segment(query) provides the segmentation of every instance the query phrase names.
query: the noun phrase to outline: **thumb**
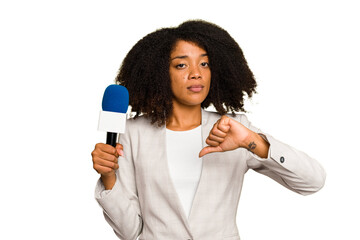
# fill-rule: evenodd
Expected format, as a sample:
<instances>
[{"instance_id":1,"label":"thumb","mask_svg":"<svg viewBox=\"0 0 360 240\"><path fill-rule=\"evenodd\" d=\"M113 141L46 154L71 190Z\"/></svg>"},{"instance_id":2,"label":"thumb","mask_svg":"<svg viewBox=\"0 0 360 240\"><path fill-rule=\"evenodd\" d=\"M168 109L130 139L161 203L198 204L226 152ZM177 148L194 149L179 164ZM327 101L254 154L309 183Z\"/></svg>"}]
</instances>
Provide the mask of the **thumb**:
<instances>
[{"instance_id":1,"label":"thumb","mask_svg":"<svg viewBox=\"0 0 360 240\"><path fill-rule=\"evenodd\" d=\"M115 148L116 148L117 155L119 156L123 156L123 148L122 144L117 143Z\"/></svg>"},{"instance_id":2,"label":"thumb","mask_svg":"<svg viewBox=\"0 0 360 240\"><path fill-rule=\"evenodd\" d=\"M221 152L223 151L221 147L219 146L214 147L210 146L206 146L208 147L205 147L201 150L199 154L199 158L209 153L216 152Z\"/></svg>"}]
</instances>

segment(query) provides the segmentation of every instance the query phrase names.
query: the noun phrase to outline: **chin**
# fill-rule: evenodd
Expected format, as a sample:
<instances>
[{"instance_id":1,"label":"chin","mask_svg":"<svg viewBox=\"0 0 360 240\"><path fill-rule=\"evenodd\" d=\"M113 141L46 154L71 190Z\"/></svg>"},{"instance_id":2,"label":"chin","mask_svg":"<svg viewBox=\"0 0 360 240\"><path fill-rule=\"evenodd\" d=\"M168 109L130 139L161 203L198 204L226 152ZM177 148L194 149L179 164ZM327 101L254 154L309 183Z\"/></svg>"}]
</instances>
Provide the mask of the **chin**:
<instances>
[{"instance_id":1,"label":"chin","mask_svg":"<svg viewBox=\"0 0 360 240\"><path fill-rule=\"evenodd\" d=\"M190 101L184 102L185 105L192 106L196 106L201 105L204 100L200 101L201 100L197 101Z\"/></svg>"},{"instance_id":2,"label":"chin","mask_svg":"<svg viewBox=\"0 0 360 240\"><path fill-rule=\"evenodd\" d=\"M200 94L196 96L195 95L191 96L188 96L181 99L178 98L173 100L179 104L186 106L197 106L202 104L202 103L206 98L206 96L200 96Z\"/></svg>"}]
</instances>

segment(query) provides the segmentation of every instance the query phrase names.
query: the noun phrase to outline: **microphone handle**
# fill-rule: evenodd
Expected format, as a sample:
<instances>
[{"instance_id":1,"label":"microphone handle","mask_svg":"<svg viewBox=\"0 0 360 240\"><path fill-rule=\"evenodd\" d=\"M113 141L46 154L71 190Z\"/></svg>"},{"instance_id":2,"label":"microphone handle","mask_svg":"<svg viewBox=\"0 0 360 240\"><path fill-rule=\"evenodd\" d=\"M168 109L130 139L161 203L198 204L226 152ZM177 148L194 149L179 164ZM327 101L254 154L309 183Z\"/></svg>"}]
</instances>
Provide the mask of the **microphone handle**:
<instances>
[{"instance_id":1,"label":"microphone handle","mask_svg":"<svg viewBox=\"0 0 360 240\"><path fill-rule=\"evenodd\" d=\"M117 133L109 132L107 132L107 135L106 144L108 144L114 147L116 146L117 137Z\"/></svg>"}]
</instances>

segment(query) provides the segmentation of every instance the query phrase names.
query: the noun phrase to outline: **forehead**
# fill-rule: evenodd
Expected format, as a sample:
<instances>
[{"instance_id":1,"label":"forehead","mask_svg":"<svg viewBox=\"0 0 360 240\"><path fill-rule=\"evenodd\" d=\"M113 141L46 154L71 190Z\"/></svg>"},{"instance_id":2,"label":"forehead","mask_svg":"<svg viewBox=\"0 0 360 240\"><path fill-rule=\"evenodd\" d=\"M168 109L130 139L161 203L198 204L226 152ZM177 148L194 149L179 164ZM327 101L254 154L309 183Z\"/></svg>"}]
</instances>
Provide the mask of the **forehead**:
<instances>
[{"instance_id":1,"label":"forehead","mask_svg":"<svg viewBox=\"0 0 360 240\"><path fill-rule=\"evenodd\" d=\"M202 54L204 54L206 53L205 49L204 49L194 42L182 40L178 40L174 45L174 46L171 52L171 55L184 54L189 54L195 52Z\"/></svg>"}]
</instances>

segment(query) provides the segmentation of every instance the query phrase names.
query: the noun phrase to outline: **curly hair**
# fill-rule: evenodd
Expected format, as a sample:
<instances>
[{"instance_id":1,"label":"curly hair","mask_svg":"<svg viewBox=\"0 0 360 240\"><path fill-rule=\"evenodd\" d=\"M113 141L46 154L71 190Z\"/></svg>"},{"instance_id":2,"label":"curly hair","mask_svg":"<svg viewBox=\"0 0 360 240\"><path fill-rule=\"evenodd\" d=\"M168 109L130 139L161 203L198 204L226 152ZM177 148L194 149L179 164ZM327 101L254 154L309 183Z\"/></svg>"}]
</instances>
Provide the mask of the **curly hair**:
<instances>
[{"instance_id":1,"label":"curly hair","mask_svg":"<svg viewBox=\"0 0 360 240\"><path fill-rule=\"evenodd\" d=\"M147 35L136 43L125 57L115 80L116 83L124 86L128 89L130 97L129 104L132 108L132 112L136 112L135 119L141 114L150 119L152 124L156 123L160 126L164 125L171 114L173 108L172 101L173 95L171 91L171 84L169 72L170 60L170 54L178 40L182 40L195 43L206 51L208 55L211 74L210 90L206 98L201 104L201 108L207 108L212 104L218 113L223 115L229 112L241 111L245 112L244 105L244 98L246 94L251 99L257 85L253 74L249 67L241 49L235 40L231 37L227 31L216 25L202 20L192 20L182 23L178 27L168 28L163 28Z\"/></svg>"}]
</instances>

